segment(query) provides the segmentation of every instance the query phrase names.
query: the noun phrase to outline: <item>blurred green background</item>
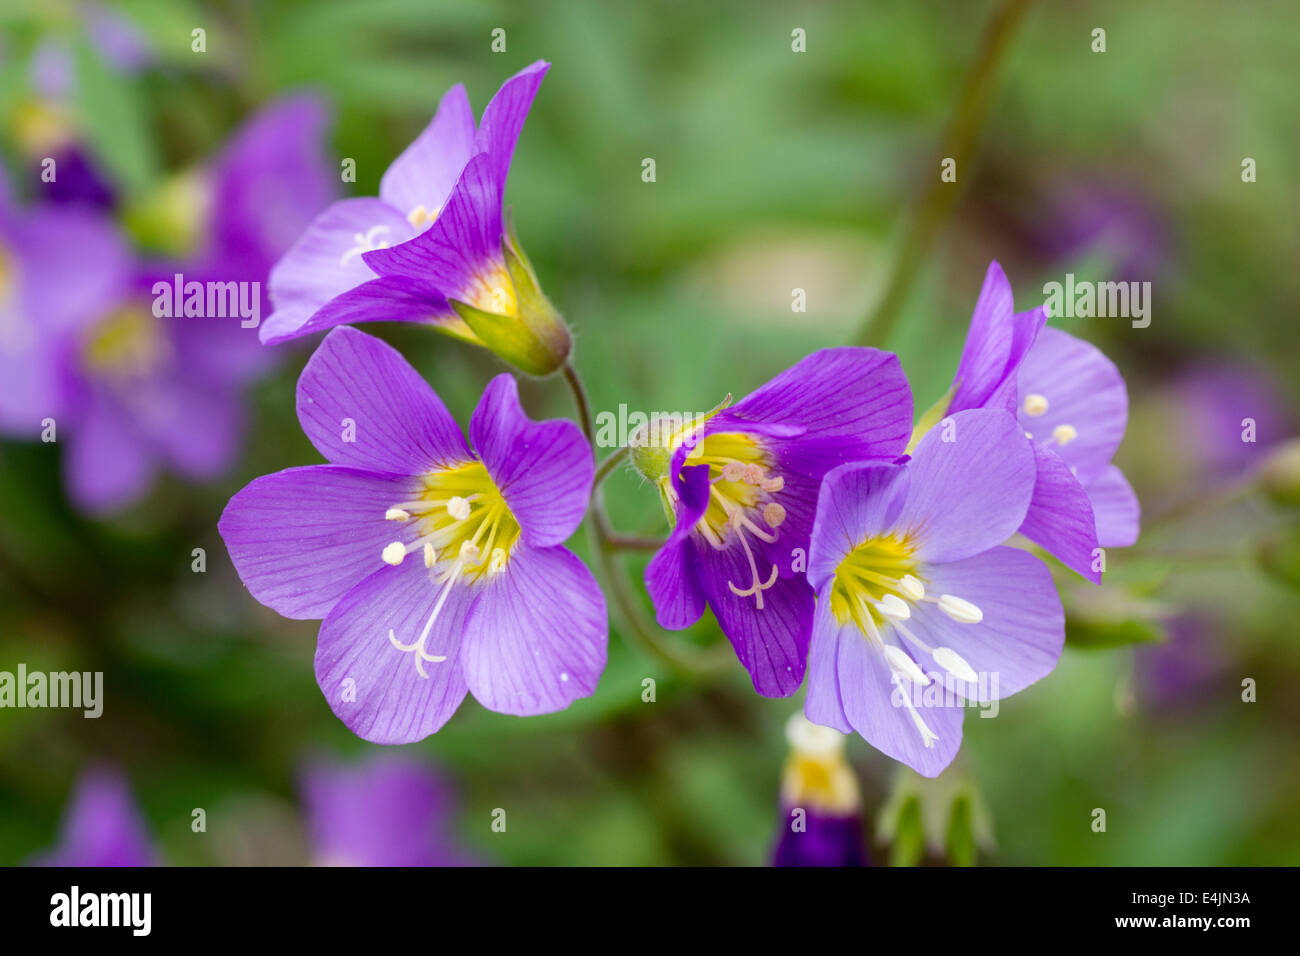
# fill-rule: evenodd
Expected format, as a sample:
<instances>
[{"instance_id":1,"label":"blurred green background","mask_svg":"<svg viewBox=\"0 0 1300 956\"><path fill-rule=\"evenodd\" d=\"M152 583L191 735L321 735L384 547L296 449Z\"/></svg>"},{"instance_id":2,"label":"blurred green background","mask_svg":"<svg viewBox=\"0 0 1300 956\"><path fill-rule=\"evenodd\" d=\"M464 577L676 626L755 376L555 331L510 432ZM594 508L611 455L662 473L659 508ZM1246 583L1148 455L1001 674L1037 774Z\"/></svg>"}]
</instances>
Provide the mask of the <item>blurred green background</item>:
<instances>
[{"instance_id":1,"label":"blurred green background","mask_svg":"<svg viewBox=\"0 0 1300 956\"><path fill-rule=\"evenodd\" d=\"M1117 461L1132 478L1149 524L1136 548L1112 553L1103 589L1059 575L1071 621L1068 650L1052 676L1005 702L997 720L968 719L955 775L975 789L990 821L980 861L1013 864L1287 864L1300 859L1300 656L1294 516L1248 489L1225 503L1195 453L1197 426L1178 387L1188 369L1229 362L1254 381L1276 381L1282 416L1295 407L1300 291L1295 90L1300 36L1294 3L1114 2L1036 4L1003 61L975 161L958 170L961 197L928 254L887 347L899 352L922 410L948 386L985 267L998 258L1025 309L1067 271L1102 279L1130 265L1153 286L1152 326L1134 330L1122 319L1063 319L1060 326L1101 346L1128 378L1132 420ZM375 195L382 171L427 122L444 90L463 80L477 113L503 78L539 57L552 62L516 153L508 195L522 239L550 296L576 329L576 359L598 410L708 410L728 392L740 396L813 349L850 340L882 291L915 200L938 173L935 153L992 2L753 3L433 2L426 0L195 3L148 0L114 5L146 34L158 59L137 76L102 73L78 106L89 145L128 196L144 196L163 174L210 155L243 117L285 90L318 89L335 109L331 148L358 164L348 195ZM255 475L319 460L295 422L292 386L308 352L298 347L250 395L256 421L243 461L222 483L199 488L166 479L143 504L109 521L85 521L66 505L53 446L0 445L0 668L103 670L106 700L101 720L59 710L0 710L0 863L16 863L50 842L78 771L97 757L124 767L165 858L175 864L300 862L304 854L295 777L306 754L372 751L332 716L312 677L315 622L289 622L254 602L235 577L214 524L227 498ZM599 691L559 715L525 720L486 712L469 698L443 732L404 749L442 767L460 792L459 839L488 860L511 864L761 864L773 843L785 721L802 700L759 700L738 663L706 678L675 674L614 630ZM462 422L499 364L488 354L420 330L377 326L428 378ZM23 99L27 54L43 36L80 30L75 4L3 4L2 115ZM1055 248L1076 226L1079 187L1126 196L1115 221L1139 237L1134 251L1108 233ZM892 762L855 737L849 744L872 834L898 780ZM628 531L656 532L663 524L653 490L621 472L606 485L616 524ZM573 414L559 381L526 382L523 399L536 415ZM1163 667L1204 670L1188 687L1161 690ZM1200 637L1156 647L1173 621L1193 621ZM709 619L675 641L709 646L722 639ZM191 808L208 809L208 833L190 832ZM190 30L206 28L208 53L190 52ZM194 547L208 550L207 573L190 572ZM1242 183L1241 158L1257 160L1258 182ZM495 807L510 813L506 834L489 829ZM1107 809L1108 833L1091 832L1094 807ZM507 52L489 50L494 27L506 29ZM807 31L807 53L791 52L793 28ZM1107 52L1091 52L1093 28L1107 30ZM807 312L791 312L792 289L806 290ZM1258 702L1240 700L1245 677L1257 681ZM643 678L657 679L657 701L642 702ZM643 158L656 159L657 182L642 182Z\"/></svg>"}]
</instances>

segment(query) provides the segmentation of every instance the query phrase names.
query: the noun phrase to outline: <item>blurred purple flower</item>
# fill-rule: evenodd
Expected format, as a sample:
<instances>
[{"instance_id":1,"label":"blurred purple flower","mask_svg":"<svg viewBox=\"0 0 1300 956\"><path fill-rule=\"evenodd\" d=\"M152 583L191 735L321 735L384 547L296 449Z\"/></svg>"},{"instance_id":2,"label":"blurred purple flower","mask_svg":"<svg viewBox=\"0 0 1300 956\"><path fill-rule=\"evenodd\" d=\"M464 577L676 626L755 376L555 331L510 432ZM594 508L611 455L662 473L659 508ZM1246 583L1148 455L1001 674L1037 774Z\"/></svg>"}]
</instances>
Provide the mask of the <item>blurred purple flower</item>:
<instances>
[{"instance_id":1,"label":"blurred purple flower","mask_svg":"<svg viewBox=\"0 0 1300 956\"><path fill-rule=\"evenodd\" d=\"M989 266L954 379L954 391L946 413L979 408L1002 409L1016 415L1034 451L1037 475L1033 497L1020 532L1085 577L1099 584L1101 572L1095 565L1096 548L1129 546L1138 538L1138 500L1123 475L1111 462L1127 428L1127 392L1124 380L1112 362L1095 347L1058 329L1044 327L1046 316L1041 308L1019 313L1013 311L1011 286L995 261Z\"/></svg>"},{"instance_id":2,"label":"blurred purple flower","mask_svg":"<svg viewBox=\"0 0 1300 956\"><path fill-rule=\"evenodd\" d=\"M948 434L937 428L921 439L913 458L905 463L858 462L835 469L823 480L809 554L808 579L818 595L811 645L805 714L810 721L846 732L856 730L876 748L932 778L949 765L960 745L964 701L987 702L1011 695L1052 671L1064 641L1064 614L1049 569L1031 553L1001 545L1022 523L1034 490L1035 458L1016 421L1006 411L966 410L952 415ZM927 657L936 667L934 674L925 672Z\"/></svg>"},{"instance_id":3,"label":"blurred purple flower","mask_svg":"<svg viewBox=\"0 0 1300 956\"><path fill-rule=\"evenodd\" d=\"M449 296L490 306L490 292L501 283L502 195L515 145L535 94L549 65L539 61L507 80L486 107L478 129L463 85L454 85L442 99L431 123L384 172L378 198L348 198L335 203L317 217L273 270L270 285L276 311L261 328L261 340L270 344L328 329L339 324L368 321L426 322L469 342L480 340L447 302ZM395 257L374 258L374 251L402 247ZM419 236L422 241L400 247ZM469 169L470 160L484 153Z\"/></svg>"},{"instance_id":4,"label":"blurred purple flower","mask_svg":"<svg viewBox=\"0 0 1300 956\"><path fill-rule=\"evenodd\" d=\"M1209 363L1197 363L1185 369L1172 385L1171 391L1176 407L1182 450L1187 452L1198 470L1212 478L1221 479L1241 474L1260 464L1272 446L1293 432L1285 400L1264 370L1225 360ZM1253 441L1244 440L1251 422Z\"/></svg>"},{"instance_id":5,"label":"blurred purple flower","mask_svg":"<svg viewBox=\"0 0 1300 956\"><path fill-rule=\"evenodd\" d=\"M363 333L345 328L331 331L306 365L298 384L298 414L306 435L331 464L293 468L257 479L232 498L218 525L239 575L255 598L289 618L323 618L316 653L316 678L332 709L358 736L378 743L417 741L439 730L470 691L483 706L502 713L529 715L556 711L593 692L605 664L607 629L604 599L588 569L562 545L582 521L595 472L591 449L572 421L532 422L520 408L514 378L500 374L488 385L469 423L474 454L437 394L393 348Z\"/></svg>"},{"instance_id":6,"label":"blurred purple flower","mask_svg":"<svg viewBox=\"0 0 1300 956\"><path fill-rule=\"evenodd\" d=\"M65 812L57 845L33 858L29 863L36 866L108 867L153 866L158 861L145 825L134 803L125 777L117 771L106 767L98 767L84 773Z\"/></svg>"},{"instance_id":7,"label":"blurred purple flower","mask_svg":"<svg viewBox=\"0 0 1300 956\"><path fill-rule=\"evenodd\" d=\"M857 782L843 755L844 736L831 728L818 726L796 713L787 724L787 738L791 751L783 773L777 843L773 851L773 866L869 866L861 818L862 808Z\"/></svg>"},{"instance_id":8,"label":"blurred purple flower","mask_svg":"<svg viewBox=\"0 0 1300 956\"><path fill-rule=\"evenodd\" d=\"M321 110L311 101L295 100L271 107L243 129L211 167L215 193L214 235L189 263L136 263L111 223L96 211L67 207L39 208L24 214L0 208L0 428L0 432L27 439L39 438L53 419L58 440L68 445L63 459L68 495L84 511L107 512L126 506L144 494L162 465L193 481L211 479L225 470L237 455L243 420L239 390L272 361L238 317L157 317L153 307L155 281L170 283L177 272L188 282L260 282L285 219L304 223L325 190L325 167L312 152L323 123Z\"/></svg>"},{"instance_id":9,"label":"blurred purple flower","mask_svg":"<svg viewBox=\"0 0 1300 956\"><path fill-rule=\"evenodd\" d=\"M479 862L458 848L452 830L453 800L449 785L422 762L395 754L377 755L354 767L315 760L304 772L301 784L309 838L315 862L322 865L402 867L411 866L468 866Z\"/></svg>"},{"instance_id":10,"label":"blurred purple flower","mask_svg":"<svg viewBox=\"0 0 1300 956\"><path fill-rule=\"evenodd\" d=\"M1160 273L1170 253L1169 231L1161 215L1149 199L1131 187L1112 183L1082 180L1059 186L1045 201L1046 212L1037 216L1030 230L1038 250L1054 262L1068 263L1095 253L1103 254L1108 264L1107 271L1120 281L1152 280Z\"/></svg>"},{"instance_id":11,"label":"blurred purple flower","mask_svg":"<svg viewBox=\"0 0 1300 956\"><path fill-rule=\"evenodd\" d=\"M661 626L671 629L689 628L710 606L760 695L775 697L791 695L803 680L813 609L813 595L796 560L808 546L819 484L826 472L847 461L894 458L904 451L913 412L909 387L895 355L873 349L845 347L818 351L783 372L733 406L710 416L703 425L678 438L665 474L648 476L657 482L673 531L645 570L645 582Z\"/></svg>"},{"instance_id":12,"label":"blurred purple flower","mask_svg":"<svg viewBox=\"0 0 1300 956\"><path fill-rule=\"evenodd\" d=\"M1181 613L1168 622L1168 642L1138 647L1135 653L1137 695L1140 703L1159 710L1170 710L1183 706L1199 706L1205 701L1206 695L1225 674L1228 662L1222 645L1211 638L1211 631L1219 628L1212 620L1198 613Z\"/></svg>"}]
</instances>

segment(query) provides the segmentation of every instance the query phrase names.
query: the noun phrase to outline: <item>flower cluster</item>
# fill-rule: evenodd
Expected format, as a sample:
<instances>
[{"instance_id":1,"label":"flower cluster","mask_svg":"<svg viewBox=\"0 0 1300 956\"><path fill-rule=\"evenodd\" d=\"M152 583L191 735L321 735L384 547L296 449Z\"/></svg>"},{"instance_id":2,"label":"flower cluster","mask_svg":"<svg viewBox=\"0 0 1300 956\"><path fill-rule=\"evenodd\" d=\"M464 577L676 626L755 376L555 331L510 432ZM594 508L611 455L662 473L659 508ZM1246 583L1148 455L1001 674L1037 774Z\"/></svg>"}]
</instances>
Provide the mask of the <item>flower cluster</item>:
<instances>
[{"instance_id":1,"label":"flower cluster","mask_svg":"<svg viewBox=\"0 0 1300 956\"><path fill-rule=\"evenodd\" d=\"M553 712L594 691L606 661L607 622L603 594L583 562L563 547L590 507L595 476L590 422L534 421L523 412L510 373L488 382L464 437L437 394L393 348L344 325L365 321L423 322L540 377L562 369L581 399L568 329L549 302L502 208L505 182L523 123L549 64L538 62L506 81L477 124L461 86L446 93L430 125L384 174L378 199L343 199L320 214L271 273L274 314L261 328L268 344L332 328L302 372L296 405L303 430L327 462L258 478L231 499L219 527L241 579L258 600L290 618L320 618L316 678L333 711L360 737L384 744L418 740L441 729L468 692L489 709L518 716ZM1127 395L1120 373L1096 348L1046 324L1043 309L1014 312L1009 281L994 262L980 294L951 390L916 423L908 381L895 355L872 348L830 348L809 355L744 398L684 424L662 448L632 461L660 498L670 528L644 576L660 627L683 630L711 610L759 695L783 698L807 683L804 713L814 724L863 735L876 748L930 777L943 771L959 748L964 709L1011 695L1051 672L1063 648L1064 616L1051 571L1026 539L1099 584L1106 548L1131 544L1137 537L1137 499L1112 460L1126 427ZM798 768L819 767L838 752L804 729ZM857 805L855 792L823 793L826 812L848 820ZM806 789L792 769L792 792Z\"/></svg>"}]
</instances>

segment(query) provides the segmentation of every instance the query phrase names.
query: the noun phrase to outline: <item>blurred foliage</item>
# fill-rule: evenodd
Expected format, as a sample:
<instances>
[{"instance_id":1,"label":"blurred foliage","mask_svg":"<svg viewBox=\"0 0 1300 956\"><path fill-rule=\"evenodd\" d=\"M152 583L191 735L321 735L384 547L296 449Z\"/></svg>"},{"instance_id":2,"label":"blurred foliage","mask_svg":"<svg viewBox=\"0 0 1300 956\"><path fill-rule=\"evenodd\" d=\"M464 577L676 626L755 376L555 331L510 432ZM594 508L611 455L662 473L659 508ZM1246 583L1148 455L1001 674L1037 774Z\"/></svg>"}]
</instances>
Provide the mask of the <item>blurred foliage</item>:
<instances>
[{"instance_id":1,"label":"blurred foliage","mask_svg":"<svg viewBox=\"0 0 1300 956\"><path fill-rule=\"evenodd\" d=\"M576 328L576 358L597 409L708 410L729 391L738 397L811 350L846 340L881 290L899 227L933 163L932 152L990 4L942 0L820 4L795 11L777 3L428 2L122 0L117 6L147 34L158 60L134 77L110 71L87 41L74 3L5 3L0 4L0 118L24 98L26 56L45 37L64 36L76 52L83 137L129 199L143 202L163 178L209 156L246 114L286 89L317 88L334 106L333 149L358 164L353 195L374 195L384 168L427 122L446 87L463 80L478 112L502 79L538 57L553 61L515 157L508 200L547 293ZM1172 241L1157 275L1151 328L1092 318L1060 322L1111 354L1129 381L1132 422L1119 458L1151 517L1213 492L1157 397L1189 358L1230 356L1281 382L1295 408L1300 237L1295 228L1294 73L1300 46L1293 3L1100 2L1038 5L1012 48L974 167L959 171L964 196L908 300L894 339L922 410L947 389L986 262L1001 260L1022 303L1064 270L1095 279L1109 266L1093 249L1062 262L1034 245L1055 189L1081 179L1119 180L1148 200ZM230 567L214 524L229 495L258 474L319 460L295 423L292 385L307 353L299 346L249 395L254 421L243 463L221 483L196 489L165 479L146 503L109 521L87 522L65 504L54 446L0 446L0 668L104 670L104 718L53 711L0 711L0 862L17 862L50 841L78 769L97 756L125 766L167 859L178 864L301 860L295 775L312 750L367 751L330 713L312 678L315 623L283 620L248 597ZM1147 529L1137 549L1112 552L1104 588L1060 575L1072 642L1052 676L1002 704L998 720L966 719L962 764L988 809L997 846L976 854L970 795L938 832L952 862L1119 864L1298 863L1300 851L1300 649L1292 633L1300 599L1259 572L1253 551L1276 517L1256 496ZM442 733L406 749L442 766L457 781L463 842L490 859L513 864L764 863L772 840L784 720L800 702L757 699L738 664L707 683L674 676L611 634L609 667L596 694L561 714L522 721L466 703ZM1113 648L1159 636L1144 601L1193 614L1213 610L1222 671L1173 710L1156 705L1134 681L1135 657L1177 646ZM487 355L418 329L381 327L465 422L496 363ZM663 526L656 496L627 470L607 484L617 526L651 534ZM896 765L854 738L868 819L890 798ZM915 800L892 851L873 850L876 861L918 862L926 842ZM572 414L560 383L525 381L523 400L539 416ZM708 621L685 639L711 645L722 638ZM208 833L189 832L191 808L209 809ZM494 807L511 813L508 834L489 831ZM208 549L208 573L190 573L192 548ZM1258 160L1259 182L1241 183L1242 156ZM1090 30L1107 28L1109 51L1090 53ZM1259 703L1241 703L1244 676L1259 680ZM1107 808L1109 833L1090 831L1092 808ZM508 52L491 54L489 32L506 28ZM808 53L790 52L793 27L807 30ZM22 164L6 139L3 156L15 183ZM190 52L193 28L207 29L207 53ZM807 290L808 312L791 314L793 288ZM641 182L642 158L656 158L657 182ZM657 680L656 702L642 702L643 678ZM1136 694L1135 707L1117 707L1117 687ZM1294 576L1294 540L1282 555Z\"/></svg>"}]
</instances>

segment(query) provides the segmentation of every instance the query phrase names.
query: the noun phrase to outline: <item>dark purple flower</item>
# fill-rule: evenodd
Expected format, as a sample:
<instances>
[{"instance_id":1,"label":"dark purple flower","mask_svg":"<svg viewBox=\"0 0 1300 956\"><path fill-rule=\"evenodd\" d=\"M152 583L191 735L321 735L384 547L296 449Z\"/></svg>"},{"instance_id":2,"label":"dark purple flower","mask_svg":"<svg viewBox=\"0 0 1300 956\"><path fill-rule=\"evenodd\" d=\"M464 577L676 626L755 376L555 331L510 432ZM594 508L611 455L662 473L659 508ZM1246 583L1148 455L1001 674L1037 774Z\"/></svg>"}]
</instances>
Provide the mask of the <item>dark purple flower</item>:
<instances>
[{"instance_id":1,"label":"dark purple flower","mask_svg":"<svg viewBox=\"0 0 1300 956\"><path fill-rule=\"evenodd\" d=\"M814 599L803 573L820 480L831 469L847 461L894 458L905 449L913 408L908 384L895 355L872 349L846 347L816 351L736 404L713 415L677 439L666 473L646 475L657 483L674 531L647 567L645 580L661 626L672 629L688 628L710 606L760 695L788 696L803 680Z\"/></svg>"},{"instance_id":2,"label":"dark purple flower","mask_svg":"<svg viewBox=\"0 0 1300 956\"><path fill-rule=\"evenodd\" d=\"M787 724L787 737L791 751L783 773L780 804L781 808L777 843L773 852L773 866L869 866L861 820L862 808L857 781L843 754L844 736L835 730L811 723L801 714L795 714Z\"/></svg>"},{"instance_id":3,"label":"dark purple flower","mask_svg":"<svg viewBox=\"0 0 1300 956\"><path fill-rule=\"evenodd\" d=\"M315 862L321 865L367 866L464 866L478 862L458 848L452 834L453 799L449 786L422 762L397 754L380 754L356 766L343 766L323 761L313 761L304 772L301 785L309 839Z\"/></svg>"},{"instance_id":4,"label":"dark purple flower","mask_svg":"<svg viewBox=\"0 0 1300 956\"><path fill-rule=\"evenodd\" d=\"M809 555L808 579L818 595L811 645L805 714L813 722L845 732L856 730L878 749L927 776L937 776L959 750L965 701L984 703L1010 695L1051 672L1060 655L1064 638L1064 615L1049 569L1031 553L1001 545L1022 523L1035 487L1035 457L1014 417L999 410L968 410L952 415L949 424L922 437L911 461L852 463L833 470L822 483Z\"/></svg>"},{"instance_id":5,"label":"dark purple flower","mask_svg":"<svg viewBox=\"0 0 1300 956\"><path fill-rule=\"evenodd\" d=\"M323 618L316 654L317 681L335 713L359 736L383 744L415 741L437 732L469 692L488 709L527 716L556 711L593 692L605 664L607 629L604 599L584 563L561 546L582 521L593 479L592 451L575 424L567 421L532 422L520 408L515 380L500 374L487 387L470 422L471 450L439 397L396 351L379 340L345 327L330 332L306 365L298 384L298 413L305 433L331 464L294 468L257 479L232 498L218 525L237 570L254 597L289 618Z\"/></svg>"},{"instance_id":6,"label":"dark purple flower","mask_svg":"<svg viewBox=\"0 0 1300 956\"><path fill-rule=\"evenodd\" d=\"M272 273L272 292L277 311L261 329L263 342L274 343L346 323L366 321L410 321L428 323L461 340L486 346L529 372L550 372L568 356L568 332L541 293L530 265L507 228L502 213L504 190L514 149L533 99L549 64L539 61L507 80L486 108L477 130L464 87L457 85L445 95L431 124L384 173L379 197L339 201L320 215Z\"/></svg>"},{"instance_id":7,"label":"dark purple flower","mask_svg":"<svg viewBox=\"0 0 1300 956\"><path fill-rule=\"evenodd\" d=\"M1020 532L1086 578L1100 583L1097 548L1130 546L1138 537L1138 501L1120 470L1111 464L1127 425L1127 391L1122 377L1112 362L1093 346L1058 329L1044 327L1046 317L1042 308L1015 314L1010 285L997 262L990 264L954 380L954 391L945 413L982 408L1002 409L1016 415L1035 454L1037 476L1033 497Z\"/></svg>"},{"instance_id":8,"label":"dark purple flower","mask_svg":"<svg viewBox=\"0 0 1300 956\"><path fill-rule=\"evenodd\" d=\"M134 803L125 776L114 770L100 766L87 772L81 778L63 819L58 845L34 858L30 864L38 866L106 867L155 866L158 861L145 825Z\"/></svg>"}]
</instances>

